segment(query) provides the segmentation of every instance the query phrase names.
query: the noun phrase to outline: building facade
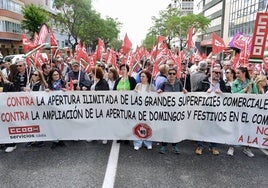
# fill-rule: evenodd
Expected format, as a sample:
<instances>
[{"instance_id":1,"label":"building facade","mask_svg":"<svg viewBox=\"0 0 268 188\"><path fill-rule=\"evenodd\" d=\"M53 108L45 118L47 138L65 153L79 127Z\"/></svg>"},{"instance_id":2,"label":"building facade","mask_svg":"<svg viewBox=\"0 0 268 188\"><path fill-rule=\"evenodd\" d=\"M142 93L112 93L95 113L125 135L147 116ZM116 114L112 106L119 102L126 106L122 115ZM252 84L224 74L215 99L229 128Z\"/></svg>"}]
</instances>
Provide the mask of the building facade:
<instances>
[{"instance_id":1,"label":"building facade","mask_svg":"<svg viewBox=\"0 0 268 188\"><path fill-rule=\"evenodd\" d=\"M32 4L40 6L50 13L55 14L56 10L53 8L53 4L54 0L0 0L0 51L2 54L4 56L12 54L18 54L23 53L22 47L22 43L21 34L26 32L21 29L21 21L23 20L22 9L25 5ZM53 30L58 43L59 48L63 48L68 46L67 39L67 34L60 34L57 30Z\"/></svg>"},{"instance_id":2,"label":"building facade","mask_svg":"<svg viewBox=\"0 0 268 188\"><path fill-rule=\"evenodd\" d=\"M209 28L206 33L201 33L197 34L197 42L199 40L202 51L208 54L212 51L212 33L214 32L224 40L226 45L228 45L228 43L237 32L240 32L245 35L252 35L254 28L254 22L256 18L256 13L264 11L266 7L267 0L194 0L194 14L201 13L208 18L212 20Z\"/></svg>"}]
</instances>

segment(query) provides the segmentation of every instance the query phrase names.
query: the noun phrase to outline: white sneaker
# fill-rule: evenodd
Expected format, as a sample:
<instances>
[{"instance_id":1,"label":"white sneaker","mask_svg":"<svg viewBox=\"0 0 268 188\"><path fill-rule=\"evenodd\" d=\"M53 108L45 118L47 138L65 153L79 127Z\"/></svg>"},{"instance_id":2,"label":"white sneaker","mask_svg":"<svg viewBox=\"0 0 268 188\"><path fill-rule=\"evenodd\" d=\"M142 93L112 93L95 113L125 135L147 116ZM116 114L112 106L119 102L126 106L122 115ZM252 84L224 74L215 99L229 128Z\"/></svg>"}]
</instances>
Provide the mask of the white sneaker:
<instances>
[{"instance_id":1,"label":"white sneaker","mask_svg":"<svg viewBox=\"0 0 268 188\"><path fill-rule=\"evenodd\" d=\"M106 145L107 144L107 140L102 140L102 144Z\"/></svg>"},{"instance_id":2,"label":"white sneaker","mask_svg":"<svg viewBox=\"0 0 268 188\"><path fill-rule=\"evenodd\" d=\"M139 150L140 148L141 147L135 146L134 145L134 150Z\"/></svg>"},{"instance_id":3,"label":"white sneaker","mask_svg":"<svg viewBox=\"0 0 268 188\"><path fill-rule=\"evenodd\" d=\"M227 150L227 155L232 156L234 155L234 148L233 147L229 147L228 152Z\"/></svg>"},{"instance_id":4,"label":"white sneaker","mask_svg":"<svg viewBox=\"0 0 268 188\"><path fill-rule=\"evenodd\" d=\"M249 157L254 157L254 155L250 149L248 148L244 148L243 151L243 153L247 155Z\"/></svg>"},{"instance_id":5,"label":"white sneaker","mask_svg":"<svg viewBox=\"0 0 268 188\"><path fill-rule=\"evenodd\" d=\"M15 147L7 147L5 150L6 153L9 153L15 150L17 146L13 146Z\"/></svg>"},{"instance_id":6,"label":"white sneaker","mask_svg":"<svg viewBox=\"0 0 268 188\"><path fill-rule=\"evenodd\" d=\"M152 146L148 146L147 148L148 150L152 150Z\"/></svg>"}]
</instances>

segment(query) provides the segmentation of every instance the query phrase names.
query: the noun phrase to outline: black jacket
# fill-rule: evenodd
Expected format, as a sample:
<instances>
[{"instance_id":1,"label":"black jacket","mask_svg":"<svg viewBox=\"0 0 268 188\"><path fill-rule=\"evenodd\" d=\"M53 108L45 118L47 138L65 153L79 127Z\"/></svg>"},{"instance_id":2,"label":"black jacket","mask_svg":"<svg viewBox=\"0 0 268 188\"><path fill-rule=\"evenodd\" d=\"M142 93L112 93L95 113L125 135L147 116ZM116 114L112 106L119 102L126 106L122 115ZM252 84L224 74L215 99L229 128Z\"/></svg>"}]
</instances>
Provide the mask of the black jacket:
<instances>
[{"instance_id":1,"label":"black jacket","mask_svg":"<svg viewBox=\"0 0 268 188\"><path fill-rule=\"evenodd\" d=\"M202 82L202 91L206 92L210 87L210 82L208 78L210 77L206 77ZM221 78L220 79L220 83L219 81L220 85L220 90L224 93L226 93L227 92L224 80Z\"/></svg>"},{"instance_id":2,"label":"black jacket","mask_svg":"<svg viewBox=\"0 0 268 188\"><path fill-rule=\"evenodd\" d=\"M134 78L130 76L128 76L128 77L130 84L130 90L134 90L136 86L137 83L136 82L135 78ZM118 90L116 89L119 82L122 78L121 76L120 78L118 78L115 82L113 91L114 90Z\"/></svg>"}]
</instances>

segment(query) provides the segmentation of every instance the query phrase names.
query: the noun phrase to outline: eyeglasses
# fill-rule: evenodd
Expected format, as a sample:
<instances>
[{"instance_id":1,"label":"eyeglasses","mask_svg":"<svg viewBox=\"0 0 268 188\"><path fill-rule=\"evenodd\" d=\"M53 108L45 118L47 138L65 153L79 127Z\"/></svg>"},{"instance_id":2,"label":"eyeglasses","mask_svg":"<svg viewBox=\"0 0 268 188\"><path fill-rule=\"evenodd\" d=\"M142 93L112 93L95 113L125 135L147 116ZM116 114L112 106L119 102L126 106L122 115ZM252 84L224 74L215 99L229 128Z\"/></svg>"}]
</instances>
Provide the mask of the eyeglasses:
<instances>
[{"instance_id":1,"label":"eyeglasses","mask_svg":"<svg viewBox=\"0 0 268 188\"><path fill-rule=\"evenodd\" d=\"M173 73L171 72L167 74L172 75L176 75L176 73L174 71Z\"/></svg>"},{"instance_id":2,"label":"eyeglasses","mask_svg":"<svg viewBox=\"0 0 268 188\"><path fill-rule=\"evenodd\" d=\"M221 74L221 72L213 71L215 74Z\"/></svg>"},{"instance_id":3,"label":"eyeglasses","mask_svg":"<svg viewBox=\"0 0 268 188\"><path fill-rule=\"evenodd\" d=\"M32 76L40 76L37 74L32 74Z\"/></svg>"}]
</instances>

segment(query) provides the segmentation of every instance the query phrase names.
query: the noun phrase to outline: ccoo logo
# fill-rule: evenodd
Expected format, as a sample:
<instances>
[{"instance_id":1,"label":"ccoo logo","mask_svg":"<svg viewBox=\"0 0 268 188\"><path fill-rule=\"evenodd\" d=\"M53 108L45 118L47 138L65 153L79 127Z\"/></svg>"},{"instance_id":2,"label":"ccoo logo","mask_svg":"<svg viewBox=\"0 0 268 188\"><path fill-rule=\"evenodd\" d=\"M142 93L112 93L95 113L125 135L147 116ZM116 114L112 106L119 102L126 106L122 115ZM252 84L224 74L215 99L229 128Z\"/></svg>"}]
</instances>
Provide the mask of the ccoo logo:
<instances>
[{"instance_id":1,"label":"ccoo logo","mask_svg":"<svg viewBox=\"0 0 268 188\"><path fill-rule=\"evenodd\" d=\"M152 135L152 131L151 127L144 123L140 123L136 125L135 125L133 129L133 133L137 138L142 139L147 139L151 137Z\"/></svg>"}]
</instances>

